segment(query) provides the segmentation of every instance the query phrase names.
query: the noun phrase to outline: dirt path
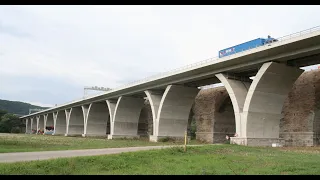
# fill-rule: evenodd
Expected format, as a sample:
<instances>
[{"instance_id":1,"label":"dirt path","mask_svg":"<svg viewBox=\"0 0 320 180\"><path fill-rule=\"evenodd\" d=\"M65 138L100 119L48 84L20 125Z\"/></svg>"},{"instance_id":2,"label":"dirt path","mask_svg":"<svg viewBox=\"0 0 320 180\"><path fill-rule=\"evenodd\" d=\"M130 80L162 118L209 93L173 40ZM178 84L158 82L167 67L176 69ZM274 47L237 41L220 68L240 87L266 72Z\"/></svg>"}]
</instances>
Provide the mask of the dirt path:
<instances>
[{"instance_id":1,"label":"dirt path","mask_svg":"<svg viewBox=\"0 0 320 180\"><path fill-rule=\"evenodd\" d=\"M0 163L16 162L23 161L43 160L47 159L62 158L69 157L86 156L103 155L112 154L116 154L124 152L129 152L145 150L157 149L173 147L178 147L176 146L147 146L145 147L136 147L114 148L94 149L78 150L74 150L52 151L30 152L26 152L4 153L0 153ZM200 145L187 145L190 146L202 146Z\"/></svg>"}]
</instances>

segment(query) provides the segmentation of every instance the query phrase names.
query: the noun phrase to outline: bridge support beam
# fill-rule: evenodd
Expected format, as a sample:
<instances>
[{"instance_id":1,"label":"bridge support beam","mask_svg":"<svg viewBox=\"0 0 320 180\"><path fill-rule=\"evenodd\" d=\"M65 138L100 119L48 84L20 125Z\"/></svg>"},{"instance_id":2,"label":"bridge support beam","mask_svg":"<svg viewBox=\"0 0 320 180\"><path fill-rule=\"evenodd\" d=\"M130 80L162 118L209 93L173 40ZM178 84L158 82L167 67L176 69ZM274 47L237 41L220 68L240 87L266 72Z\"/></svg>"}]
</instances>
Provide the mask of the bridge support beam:
<instances>
[{"instance_id":1,"label":"bridge support beam","mask_svg":"<svg viewBox=\"0 0 320 180\"><path fill-rule=\"evenodd\" d=\"M140 113L142 108L144 104L144 100L143 98L131 97L122 96L118 98L116 102L113 100L107 100L107 104L109 109L111 121L111 132L109 136L108 134L108 139L121 138L137 138L139 137L138 132L138 125Z\"/></svg>"},{"instance_id":2,"label":"bridge support beam","mask_svg":"<svg viewBox=\"0 0 320 180\"><path fill-rule=\"evenodd\" d=\"M145 91L150 103L152 112L154 125L153 128L153 134L154 135L150 136L150 141L157 142L160 138L167 137L179 139L184 137L184 133L187 129L188 124L188 120L191 108L195 98L199 91L200 90L196 88L186 87L178 85L169 85L163 93L150 90Z\"/></svg>"},{"instance_id":3,"label":"bridge support beam","mask_svg":"<svg viewBox=\"0 0 320 180\"><path fill-rule=\"evenodd\" d=\"M37 121L36 117L32 117L31 120L31 134L33 134L32 130L37 130Z\"/></svg>"},{"instance_id":4,"label":"bridge support beam","mask_svg":"<svg viewBox=\"0 0 320 180\"><path fill-rule=\"evenodd\" d=\"M50 126L54 126L54 115L50 113L51 114L45 114L44 117L44 132L48 131L46 129L46 127Z\"/></svg>"},{"instance_id":5,"label":"bridge support beam","mask_svg":"<svg viewBox=\"0 0 320 180\"><path fill-rule=\"evenodd\" d=\"M90 136L106 136L110 133L109 112L108 107L106 102L99 102L95 103L92 103L88 105L83 105L82 107L83 113L84 119L85 117L84 126L84 132L82 135L83 137Z\"/></svg>"},{"instance_id":6,"label":"bridge support beam","mask_svg":"<svg viewBox=\"0 0 320 180\"><path fill-rule=\"evenodd\" d=\"M237 137L231 137L231 144L236 144L252 146L272 146L273 143L284 144L284 140L279 138L279 128L280 120L282 116L281 113L284 101L297 78L302 74L303 70L294 67L290 67L283 64L279 64L274 62L269 62L264 64L259 70L249 88L248 87L249 83L242 83L241 81L227 78L226 74L218 74L216 75L225 86L229 94L233 104L235 116Z\"/></svg>"},{"instance_id":7,"label":"bridge support beam","mask_svg":"<svg viewBox=\"0 0 320 180\"><path fill-rule=\"evenodd\" d=\"M66 113L67 125L65 136L76 136L80 135L81 136L84 132L84 119L83 112L81 107L73 107L73 108L65 110Z\"/></svg>"},{"instance_id":8,"label":"bridge support beam","mask_svg":"<svg viewBox=\"0 0 320 180\"><path fill-rule=\"evenodd\" d=\"M26 120L26 132L24 133L29 134L31 133L31 120L32 119L28 118Z\"/></svg>"},{"instance_id":9,"label":"bridge support beam","mask_svg":"<svg viewBox=\"0 0 320 180\"><path fill-rule=\"evenodd\" d=\"M51 135L64 135L66 132L67 121L66 118L66 114L64 110L60 110L62 111L58 111L53 113L54 127L54 133Z\"/></svg>"},{"instance_id":10,"label":"bridge support beam","mask_svg":"<svg viewBox=\"0 0 320 180\"><path fill-rule=\"evenodd\" d=\"M44 116L42 115L38 116L36 116L37 122L37 130L36 134L38 134L38 130L41 129L39 130L43 129L44 125Z\"/></svg>"}]
</instances>

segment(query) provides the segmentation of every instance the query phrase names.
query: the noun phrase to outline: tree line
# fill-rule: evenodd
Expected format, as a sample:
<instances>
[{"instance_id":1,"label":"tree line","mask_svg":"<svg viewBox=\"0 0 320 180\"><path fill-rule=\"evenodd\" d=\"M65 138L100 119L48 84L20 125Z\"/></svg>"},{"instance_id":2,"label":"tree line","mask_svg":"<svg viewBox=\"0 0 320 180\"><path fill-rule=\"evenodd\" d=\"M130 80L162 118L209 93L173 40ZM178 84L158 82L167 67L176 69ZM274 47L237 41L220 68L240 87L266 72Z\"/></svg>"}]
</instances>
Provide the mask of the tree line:
<instances>
[{"instance_id":1,"label":"tree line","mask_svg":"<svg viewBox=\"0 0 320 180\"><path fill-rule=\"evenodd\" d=\"M0 108L0 133L21 133L24 131L25 125L21 119L19 119L19 117L13 114L6 112L8 111L2 110Z\"/></svg>"}]
</instances>

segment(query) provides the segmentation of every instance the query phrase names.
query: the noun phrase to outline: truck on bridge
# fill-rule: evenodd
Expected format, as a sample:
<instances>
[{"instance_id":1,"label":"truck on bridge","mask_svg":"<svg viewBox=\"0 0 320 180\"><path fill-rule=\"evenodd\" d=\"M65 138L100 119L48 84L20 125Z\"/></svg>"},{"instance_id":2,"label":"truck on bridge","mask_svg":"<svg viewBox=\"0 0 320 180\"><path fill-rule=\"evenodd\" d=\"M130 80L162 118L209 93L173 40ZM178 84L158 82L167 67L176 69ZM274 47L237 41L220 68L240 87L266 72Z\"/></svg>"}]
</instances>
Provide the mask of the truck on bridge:
<instances>
[{"instance_id":1,"label":"truck on bridge","mask_svg":"<svg viewBox=\"0 0 320 180\"><path fill-rule=\"evenodd\" d=\"M262 38L258 38L241 44L231 47L224 49L219 51L219 58L227 56L243 51L254 48L264 45L273 43L274 42L278 41L277 39L273 38L270 36L269 35L267 39Z\"/></svg>"}]
</instances>

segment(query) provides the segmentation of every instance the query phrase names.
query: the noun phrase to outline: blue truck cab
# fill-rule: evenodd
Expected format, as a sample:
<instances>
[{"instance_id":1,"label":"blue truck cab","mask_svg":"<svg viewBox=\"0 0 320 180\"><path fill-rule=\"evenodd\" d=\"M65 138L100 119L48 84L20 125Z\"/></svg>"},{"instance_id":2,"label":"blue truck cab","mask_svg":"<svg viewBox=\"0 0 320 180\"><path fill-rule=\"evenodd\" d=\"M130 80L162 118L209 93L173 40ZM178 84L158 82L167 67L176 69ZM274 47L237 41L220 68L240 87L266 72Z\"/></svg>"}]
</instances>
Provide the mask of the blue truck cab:
<instances>
[{"instance_id":1,"label":"blue truck cab","mask_svg":"<svg viewBox=\"0 0 320 180\"><path fill-rule=\"evenodd\" d=\"M227 56L243 51L254 48L264 45L273 43L274 42L278 41L277 39L270 37L272 36L267 36L269 37L265 39L263 38L258 38L241 44L231 47L224 49L219 51L219 58Z\"/></svg>"}]
</instances>

